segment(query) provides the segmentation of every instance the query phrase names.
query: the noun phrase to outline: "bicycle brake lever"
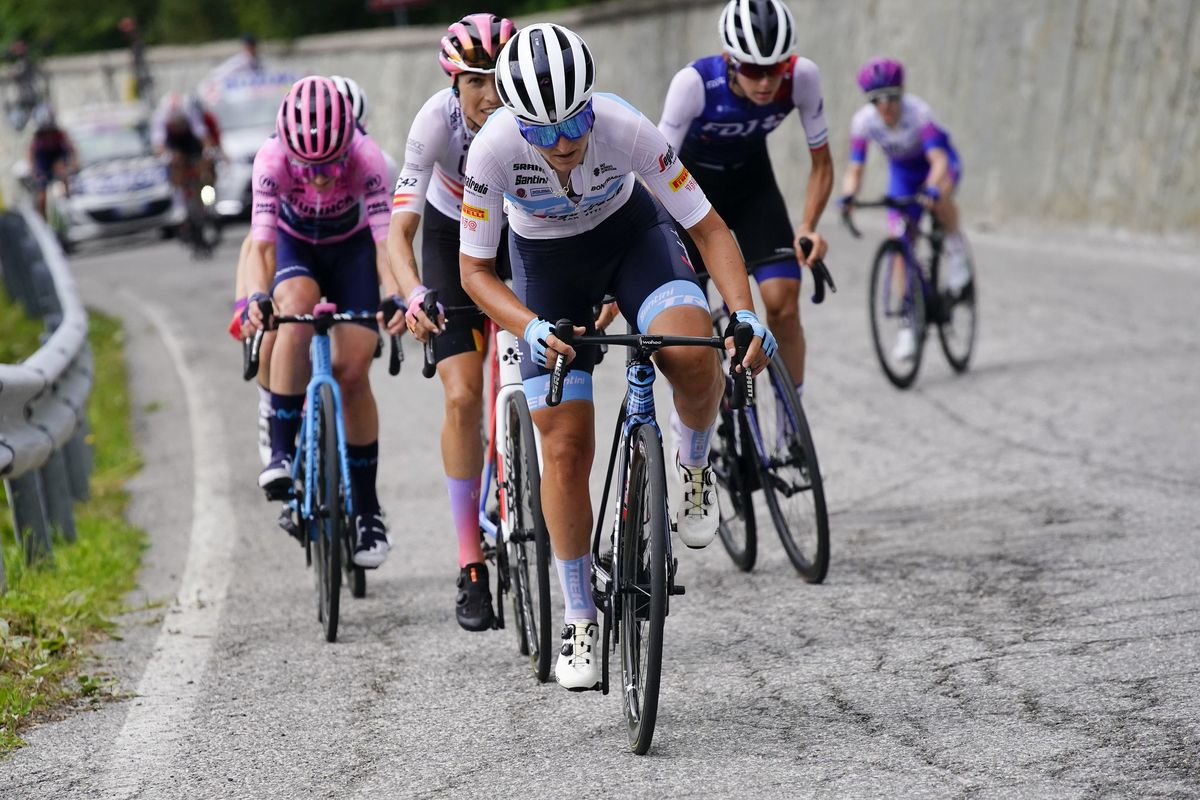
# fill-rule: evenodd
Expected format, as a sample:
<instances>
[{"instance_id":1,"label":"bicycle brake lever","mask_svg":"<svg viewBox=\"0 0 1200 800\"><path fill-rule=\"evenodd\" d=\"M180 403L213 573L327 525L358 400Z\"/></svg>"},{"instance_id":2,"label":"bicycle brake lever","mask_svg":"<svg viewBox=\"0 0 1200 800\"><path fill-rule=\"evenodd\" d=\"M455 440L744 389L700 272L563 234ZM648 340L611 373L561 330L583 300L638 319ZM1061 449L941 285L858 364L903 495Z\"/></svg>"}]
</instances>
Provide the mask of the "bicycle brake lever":
<instances>
[{"instance_id":1,"label":"bicycle brake lever","mask_svg":"<svg viewBox=\"0 0 1200 800\"><path fill-rule=\"evenodd\" d=\"M559 353L556 359L554 368L552 372L549 390L546 400L547 405L551 407L558 406L561 402L564 382L567 369L567 359ZM570 345L573 340L574 330L573 323L568 319L561 319L556 323L554 333L555 337L565 344Z\"/></svg>"},{"instance_id":2,"label":"bicycle brake lever","mask_svg":"<svg viewBox=\"0 0 1200 800\"><path fill-rule=\"evenodd\" d=\"M426 340L423 347L424 361L421 374L427 379L432 377L436 371L433 341L434 335L429 335ZM421 307L424 314L436 325L438 324L438 295L437 290L428 290L422 300Z\"/></svg>"}]
</instances>

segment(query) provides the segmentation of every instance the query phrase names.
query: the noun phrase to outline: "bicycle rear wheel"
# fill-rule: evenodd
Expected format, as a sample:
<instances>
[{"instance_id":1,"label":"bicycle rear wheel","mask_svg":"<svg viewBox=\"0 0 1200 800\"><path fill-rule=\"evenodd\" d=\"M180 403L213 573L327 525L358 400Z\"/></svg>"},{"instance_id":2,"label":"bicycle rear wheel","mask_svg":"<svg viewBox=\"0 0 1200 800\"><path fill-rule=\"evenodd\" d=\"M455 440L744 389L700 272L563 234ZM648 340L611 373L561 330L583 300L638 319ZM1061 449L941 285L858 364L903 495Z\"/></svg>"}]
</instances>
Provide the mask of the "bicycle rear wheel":
<instances>
[{"instance_id":1,"label":"bicycle rear wheel","mask_svg":"<svg viewBox=\"0 0 1200 800\"><path fill-rule=\"evenodd\" d=\"M869 311L874 348L881 367L889 381L898 388L908 388L915 381L921 362L926 323L924 298L921 282L913 265L905 263L902 281L898 270L894 268L894 259L906 260L904 247L899 240L889 239L882 243L876 255L872 271L869 305ZM901 336L912 336L911 357L899 357Z\"/></svg>"},{"instance_id":2,"label":"bicycle rear wheel","mask_svg":"<svg viewBox=\"0 0 1200 800\"><path fill-rule=\"evenodd\" d=\"M667 517L665 475L661 441L651 426L639 425L634 433L626 491L628 502L621 534L618 586L619 597L618 638L620 642L624 709L630 743L635 753L644 755L651 745L657 716L667 589L666 539Z\"/></svg>"},{"instance_id":3,"label":"bicycle rear wheel","mask_svg":"<svg viewBox=\"0 0 1200 800\"><path fill-rule=\"evenodd\" d=\"M822 481L814 445L803 409L795 390L795 383L777 352L768 364L768 390L758 393L754 416L761 438L763 453L759 461L760 479L771 516L789 559L806 582L819 583L826 577L829 559L829 538L828 519Z\"/></svg>"},{"instance_id":4,"label":"bicycle rear wheel","mask_svg":"<svg viewBox=\"0 0 1200 800\"><path fill-rule=\"evenodd\" d=\"M520 653L528 656L538 682L548 681L552 655L550 619L551 608L549 566L550 556L549 539L540 504L540 476L533 424L524 392L510 394L505 406L506 434L503 453L506 514L508 523L508 560L513 608Z\"/></svg>"},{"instance_id":5,"label":"bicycle rear wheel","mask_svg":"<svg viewBox=\"0 0 1200 800\"><path fill-rule=\"evenodd\" d=\"M319 471L316 482L316 496L313 504L316 527L315 567L319 602L319 617L322 622L326 640L333 643L337 636L342 568L341 563L343 528L343 506L341 494L341 475L333 394L331 386L323 385L318 390L317 430L313 439L318 447L317 461Z\"/></svg>"},{"instance_id":6,"label":"bicycle rear wheel","mask_svg":"<svg viewBox=\"0 0 1200 800\"><path fill-rule=\"evenodd\" d=\"M757 549L756 522L753 505L754 464L746 456L754 450L745 414L735 413L723 401L709 459L718 491L720 514L718 533L722 543L736 566L743 571L751 571L756 561Z\"/></svg>"},{"instance_id":7,"label":"bicycle rear wheel","mask_svg":"<svg viewBox=\"0 0 1200 800\"><path fill-rule=\"evenodd\" d=\"M939 295L941 311L938 321L938 334L942 350L953 370L958 373L965 372L968 368L973 352L977 329L976 281L973 259L968 258L966 263L970 276L970 280L961 292L956 295L947 290L941 290Z\"/></svg>"}]
</instances>

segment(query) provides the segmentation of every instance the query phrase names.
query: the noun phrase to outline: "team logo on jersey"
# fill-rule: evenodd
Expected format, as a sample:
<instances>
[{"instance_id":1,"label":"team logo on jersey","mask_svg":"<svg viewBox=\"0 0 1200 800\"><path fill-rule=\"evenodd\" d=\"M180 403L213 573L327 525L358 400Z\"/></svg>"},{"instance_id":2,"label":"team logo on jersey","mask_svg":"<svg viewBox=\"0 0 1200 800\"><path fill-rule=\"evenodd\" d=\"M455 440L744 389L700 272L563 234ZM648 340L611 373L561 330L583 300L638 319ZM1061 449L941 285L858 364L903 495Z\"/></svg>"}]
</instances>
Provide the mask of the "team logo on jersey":
<instances>
[{"instance_id":1,"label":"team logo on jersey","mask_svg":"<svg viewBox=\"0 0 1200 800\"><path fill-rule=\"evenodd\" d=\"M485 183L480 183L474 180L472 176L465 176L463 183L464 187L472 190L480 195L487 195L490 187Z\"/></svg>"},{"instance_id":2,"label":"team logo on jersey","mask_svg":"<svg viewBox=\"0 0 1200 800\"><path fill-rule=\"evenodd\" d=\"M535 171L540 173L544 171L541 166L527 163L514 163L512 166L512 171L516 172L521 171Z\"/></svg>"},{"instance_id":3,"label":"team logo on jersey","mask_svg":"<svg viewBox=\"0 0 1200 800\"><path fill-rule=\"evenodd\" d=\"M543 175L532 176L524 175L517 175L513 183L518 186L528 184L548 184L548 179Z\"/></svg>"},{"instance_id":4,"label":"team logo on jersey","mask_svg":"<svg viewBox=\"0 0 1200 800\"><path fill-rule=\"evenodd\" d=\"M593 172L594 177L598 177L603 174L616 171L618 169L613 165L605 163L602 163L594 169Z\"/></svg>"},{"instance_id":5,"label":"team logo on jersey","mask_svg":"<svg viewBox=\"0 0 1200 800\"><path fill-rule=\"evenodd\" d=\"M278 187L277 183L273 178L268 175L260 175L259 180L259 186L263 189L269 191L276 191Z\"/></svg>"},{"instance_id":6,"label":"team logo on jersey","mask_svg":"<svg viewBox=\"0 0 1200 800\"><path fill-rule=\"evenodd\" d=\"M462 207L462 212L463 216L473 218L482 221L488 221L488 210L474 206L467 203L464 203Z\"/></svg>"},{"instance_id":7,"label":"team logo on jersey","mask_svg":"<svg viewBox=\"0 0 1200 800\"><path fill-rule=\"evenodd\" d=\"M673 192L677 192L681 188L687 184L691 176L686 168L681 166L681 170L670 182L670 187Z\"/></svg>"},{"instance_id":8,"label":"team logo on jersey","mask_svg":"<svg viewBox=\"0 0 1200 800\"><path fill-rule=\"evenodd\" d=\"M665 154L661 154L658 158L659 169L660 173L664 172L674 164L676 160L676 155L673 146L669 145Z\"/></svg>"},{"instance_id":9,"label":"team logo on jersey","mask_svg":"<svg viewBox=\"0 0 1200 800\"><path fill-rule=\"evenodd\" d=\"M369 193L377 191L382 188L384 181L383 177L377 174L373 174L365 181L364 190Z\"/></svg>"},{"instance_id":10,"label":"team logo on jersey","mask_svg":"<svg viewBox=\"0 0 1200 800\"><path fill-rule=\"evenodd\" d=\"M524 198L528 195L526 189L522 188L517 188L515 193L518 198Z\"/></svg>"},{"instance_id":11,"label":"team logo on jersey","mask_svg":"<svg viewBox=\"0 0 1200 800\"><path fill-rule=\"evenodd\" d=\"M417 139L411 137L407 139L406 145L406 149L417 154L423 154L425 150L425 144Z\"/></svg>"}]
</instances>

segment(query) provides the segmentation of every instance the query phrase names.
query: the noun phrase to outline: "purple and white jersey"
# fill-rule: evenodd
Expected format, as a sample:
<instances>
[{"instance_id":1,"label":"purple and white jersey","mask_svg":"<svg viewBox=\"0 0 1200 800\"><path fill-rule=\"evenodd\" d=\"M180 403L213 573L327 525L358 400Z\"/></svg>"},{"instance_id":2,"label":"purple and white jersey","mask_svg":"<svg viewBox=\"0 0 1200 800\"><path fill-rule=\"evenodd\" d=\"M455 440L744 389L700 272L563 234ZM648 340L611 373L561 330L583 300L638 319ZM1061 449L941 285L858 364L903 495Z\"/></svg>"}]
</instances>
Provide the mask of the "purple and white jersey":
<instances>
[{"instance_id":1,"label":"purple and white jersey","mask_svg":"<svg viewBox=\"0 0 1200 800\"><path fill-rule=\"evenodd\" d=\"M854 163L864 164L869 142L874 141L880 145L893 167L904 170L928 170L929 164L926 154L930 149L939 148L947 150L953 159L955 156L948 133L938 125L928 104L917 96L906 93L901 97L901 112L899 121L895 127L888 127L873 104L867 103L853 116L850 129L850 160Z\"/></svg>"},{"instance_id":2,"label":"purple and white jersey","mask_svg":"<svg viewBox=\"0 0 1200 800\"><path fill-rule=\"evenodd\" d=\"M797 109L810 149L815 150L827 145L828 128L823 112L823 100L819 68L808 58L794 57L772 102L759 106L748 99L734 94L728 82L728 65L722 55L700 58L677 73L670 84L658 128L674 148L679 151L686 162L719 166L743 161L765 145L765 137L783 122L793 109Z\"/></svg>"},{"instance_id":3,"label":"purple and white jersey","mask_svg":"<svg viewBox=\"0 0 1200 800\"><path fill-rule=\"evenodd\" d=\"M562 186L555 171L534 146L525 140L512 113L505 108L495 112L477 135L468 155L461 217L460 252L478 258L495 258L505 217L514 233L526 239L556 239L574 236L595 228L628 202L639 175L670 214L683 228L691 228L709 212L711 204L661 133L645 116L615 94L595 93L592 100L595 118L582 163L571 172L568 184L573 192Z\"/></svg>"},{"instance_id":4,"label":"purple and white jersey","mask_svg":"<svg viewBox=\"0 0 1200 800\"><path fill-rule=\"evenodd\" d=\"M438 211L452 219L459 217L463 195L463 175L466 165L466 157L474 135L467 125L458 99L449 87L433 95L418 112L411 126L405 152L405 163L393 191L392 214L406 212L422 215L426 200Z\"/></svg>"}]
</instances>

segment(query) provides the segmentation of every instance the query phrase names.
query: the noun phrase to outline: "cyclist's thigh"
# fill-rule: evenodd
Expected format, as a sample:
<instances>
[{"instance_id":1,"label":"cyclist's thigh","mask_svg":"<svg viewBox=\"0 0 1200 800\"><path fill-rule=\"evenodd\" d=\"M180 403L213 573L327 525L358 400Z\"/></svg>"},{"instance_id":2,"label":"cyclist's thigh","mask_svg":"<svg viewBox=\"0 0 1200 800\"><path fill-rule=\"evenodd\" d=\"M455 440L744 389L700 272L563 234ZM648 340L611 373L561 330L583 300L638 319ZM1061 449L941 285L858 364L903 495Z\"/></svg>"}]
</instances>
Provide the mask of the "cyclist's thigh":
<instances>
[{"instance_id":1,"label":"cyclist's thigh","mask_svg":"<svg viewBox=\"0 0 1200 800\"><path fill-rule=\"evenodd\" d=\"M938 184L938 187L943 197L949 198L955 193L957 188L961 181L963 171L960 159L956 151L952 147L947 149L949 160L948 168L945 174Z\"/></svg>"},{"instance_id":2,"label":"cyclist's thigh","mask_svg":"<svg viewBox=\"0 0 1200 800\"><path fill-rule=\"evenodd\" d=\"M627 320L633 321L638 331L645 333L652 331L656 318L668 309L682 306L696 308L694 315L703 322L696 335L705 335L710 326L707 300L687 259L685 248L671 219L658 203L644 191L631 197L629 203L639 203L640 223L624 226L625 248L607 291L617 298L618 305Z\"/></svg>"},{"instance_id":3,"label":"cyclist's thigh","mask_svg":"<svg viewBox=\"0 0 1200 800\"><path fill-rule=\"evenodd\" d=\"M422 244L422 277L424 285L438 293L438 299L445 307L460 307L474 304L461 285L459 262L459 220L448 218L427 202L423 219ZM485 317L482 312L471 313L457 312L447 318L445 331L434 339L433 347L435 363L463 353L482 352L484 345L484 333Z\"/></svg>"},{"instance_id":4,"label":"cyclist's thigh","mask_svg":"<svg viewBox=\"0 0 1200 800\"><path fill-rule=\"evenodd\" d=\"M313 244L301 241L280 229L276 242L276 271L270 292L278 313L289 315L310 313L314 305L320 300L321 292L313 267Z\"/></svg>"},{"instance_id":5,"label":"cyclist's thigh","mask_svg":"<svg viewBox=\"0 0 1200 800\"><path fill-rule=\"evenodd\" d=\"M336 304L339 311L350 313L374 314L379 307L379 294L378 275L376 268L376 246L369 229L363 228L344 240L311 246L314 252L314 274L327 301ZM377 337L378 333L377 323L373 320L352 323L368 330Z\"/></svg>"}]
</instances>

